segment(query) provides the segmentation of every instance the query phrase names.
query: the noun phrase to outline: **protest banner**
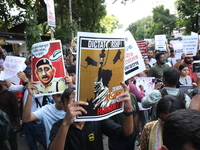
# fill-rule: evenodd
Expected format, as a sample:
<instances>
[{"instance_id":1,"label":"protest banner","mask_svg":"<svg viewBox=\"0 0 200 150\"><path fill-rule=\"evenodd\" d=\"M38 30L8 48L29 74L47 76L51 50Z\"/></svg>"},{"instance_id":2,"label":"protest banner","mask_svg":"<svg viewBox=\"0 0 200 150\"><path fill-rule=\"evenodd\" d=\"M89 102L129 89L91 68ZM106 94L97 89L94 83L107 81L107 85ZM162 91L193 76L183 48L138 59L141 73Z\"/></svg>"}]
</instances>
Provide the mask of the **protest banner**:
<instances>
[{"instance_id":1,"label":"protest banner","mask_svg":"<svg viewBox=\"0 0 200 150\"><path fill-rule=\"evenodd\" d=\"M155 77L135 77L136 81L136 86L139 91L140 91L139 85L140 86L141 84L144 88L145 94L146 96L150 94L148 93L151 93L155 87L155 82L154 84L153 79L155 79Z\"/></svg>"},{"instance_id":2,"label":"protest banner","mask_svg":"<svg viewBox=\"0 0 200 150\"><path fill-rule=\"evenodd\" d=\"M196 89L196 86L191 86L193 85L189 86L182 86L182 84L179 88L179 90L185 93L186 94L192 99L193 95L192 94L193 90Z\"/></svg>"},{"instance_id":3,"label":"protest banner","mask_svg":"<svg viewBox=\"0 0 200 150\"><path fill-rule=\"evenodd\" d=\"M36 87L37 85L37 88L34 92L34 94L46 95L50 95L58 93L62 93L66 88L65 80L64 82L63 78L65 75L65 70L64 63L63 59L62 48L60 40L56 40L54 41L50 41L37 43L33 45L31 50L32 56L32 69L33 81L37 82Z\"/></svg>"},{"instance_id":4,"label":"protest banner","mask_svg":"<svg viewBox=\"0 0 200 150\"><path fill-rule=\"evenodd\" d=\"M146 69L145 66L142 56L135 40L130 32L131 31L127 31L126 33L125 31L125 43L126 49L125 54L125 58L124 75L124 81L128 80L128 79L137 74L145 70Z\"/></svg>"},{"instance_id":5,"label":"protest banner","mask_svg":"<svg viewBox=\"0 0 200 150\"><path fill-rule=\"evenodd\" d=\"M186 55L187 56L189 57L196 56L198 43L198 36L194 35L190 35L192 36L184 36L182 37L183 47L183 51Z\"/></svg>"},{"instance_id":6,"label":"protest banner","mask_svg":"<svg viewBox=\"0 0 200 150\"><path fill-rule=\"evenodd\" d=\"M123 103L116 102L119 99L115 98L124 91L120 83L120 82L124 80L124 62L125 44L124 37L119 35L105 34L94 33L82 32L78 32L77 41L77 58L76 85L77 87L76 100L86 101L90 104L87 106L83 106L84 109L86 109L87 113L80 116L76 116L75 121L92 121L101 120L123 111Z\"/></svg>"},{"instance_id":7,"label":"protest banner","mask_svg":"<svg viewBox=\"0 0 200 150\"><path fill-rule=\"evenodd\" d=\"M161 51L166 51L166 41L167 43L166 35L155 35L155 49Z\"/></svg>"},{"instance_id":8,"label":"protest banner","mask_svg":"<svg viewBox=\"0 0 200 150\"><path fill-rule=\"evenodd\" d=\"M183 43L181 42L177 43L174 43L173 46L175 54L175 58L178 59L180 59L183 52Z\"/></svg>"},{"instance_id":9,"label":"protest banner","mask_svg":"<svg viewBox=\"0 0 200 150\"><path fill-rule=\"evenodd\" d=\"M54 4L54 0L45 0L47 11L47 18L48 26L55 27L56 27L56 22L55 13Z\"/></svg>"},{"instance_id":10,"label":"protest banner","mask_svg":"<svg viewBox=\"0 0 200 150\"><path fill-rule=\"evenodd\" d=\"M136 41L137 44L142 55L142 57L147 56L147 50L146 41Z\"/></svg>"},{"instance_id":11,"label":"protest banner","mask_svg":"<svg viewBox=\"0 0 200 150\"><path fill-rule=\"evenodd\" d=\"M18 72L20 71L24 71L25 67L26 69L26 65L25 62L26 58L13 56L6 56L6 58L3 64L4 69L5 70L1 71L0 77L1 75L0 79L2 80L6 80L11 82L17 85L19 85L20 81L20 80L17 75Z\"/></svg>"}]
</instances>

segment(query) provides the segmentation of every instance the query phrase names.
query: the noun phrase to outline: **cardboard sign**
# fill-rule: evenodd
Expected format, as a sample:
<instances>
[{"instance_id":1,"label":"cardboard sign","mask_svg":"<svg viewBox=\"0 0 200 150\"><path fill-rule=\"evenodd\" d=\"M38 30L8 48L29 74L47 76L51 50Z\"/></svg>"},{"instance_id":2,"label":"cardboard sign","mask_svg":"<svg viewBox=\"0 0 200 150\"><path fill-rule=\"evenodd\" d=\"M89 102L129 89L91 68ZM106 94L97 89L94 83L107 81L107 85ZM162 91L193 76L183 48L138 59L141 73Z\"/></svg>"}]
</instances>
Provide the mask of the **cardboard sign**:
<instances>
[{"instance_id":1,"label":"cardboard sign","mask_svg":"<svg viewBox=\"0 0 200 150\"><path fill-rule=\"evenodd\" d=\"M146 41L136 41L137 44L142 55L142 57L147 56L147 52Z\"/></svg>"},{"instance_id":2,"label":"cardboard sign","mask_svg":"<svg viewBox=\"0 0 200 150\"><path fill-rule=\"evenodd\" d=\"M165 42L167 41L166 36L167 35L155 35L155 49L161 51L166 51L166 46Z\"/></svg>"},{"instance_id":3,"label":"cardboard sign","mask_svg":"<svg viewBox=\"0 0 200 150\"><path fill-rule=\"evenodd\" d=\"M119 99L115 98L124 91L120 83L120 82L124 80L124 71L125 45L124 37L120 35L105 34L82 32L78 32L77 41L77 56L76 87L77 85L76 101L80 100L83 101L87 101L90 105L82 107L87 110L87 115L84 114L80 116L76 116L75 121L95 121L104 119L116 114L123 112L123 103L116 102Z\"/></svg>"},{"instance_id":4,"label":"cardboard sign","mask_svg":"<svg viewBox=\"0 0 200 150\"><path fill-rule=\"evenodd\" d=\"M126 33L125 31L125 44L126 48L125 55L125 59L124 76L124 81L128 80L128 79L137 74L145 70L146 69L145 66L142 55L141 54L139 49L135 40L130 32L131 31L127 31Z\"/></svg>"},{"instance_id":5,"label":"cardboard sign","mask_svg":"<svg viewBox=\"0 0 200 150\"><path fill-rule=\"evenodd\" d=\"M182 37L183 47L183 52L187 55L185 56L193 57L191 56L196 56L198 43L198 36L194 35L190 36L184 36Z\"/></svg>"},{"instance_id":6,"label":"cardboard sign","mask_svg":"<svg viewBox=\"0 0 200 150\"><path fill-rule=\"evenodd\" d=\"M56 41L50 41L37 43L33 45L31 50L32 54L32 69L33 81L36 81L37 83L36 85L38 89L34 91L34 94L46 95L50 95L58 93L62 93L66 88L66 86L65 82L63 78L65 75L65 70L63 58L61 42L58 40L54 40Z\"/></svg>"},{"instance_id":7,"label":"cardboard sign","mask_svg":"<svg viewBox=\"0 0 200 150\"><path fill-rule=\"evenodd\" d=\"M3 64L4 70L5 71L1 71L1 75L0 79L2 80L6 80L18 85L20 83L20 79L18 78L17 74L19 71L23 71L26 67L26 66L25 62L26 58L13 56L6 56L6 58Z\"/></svg>"}]
</instances>

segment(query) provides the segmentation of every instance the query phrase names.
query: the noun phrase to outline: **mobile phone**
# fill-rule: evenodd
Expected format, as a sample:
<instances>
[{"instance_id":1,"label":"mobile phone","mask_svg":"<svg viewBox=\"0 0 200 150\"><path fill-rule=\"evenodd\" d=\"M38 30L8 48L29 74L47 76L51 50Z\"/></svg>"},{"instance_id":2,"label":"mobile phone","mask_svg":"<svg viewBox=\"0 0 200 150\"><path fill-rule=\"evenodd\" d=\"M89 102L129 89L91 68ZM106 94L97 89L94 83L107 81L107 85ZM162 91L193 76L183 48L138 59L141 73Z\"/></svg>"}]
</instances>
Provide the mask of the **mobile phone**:
<instances>
[{"instance_id":1,"label":"mobile phone","mask_svg":"<svg viewBox=\"0 0 200 150\"><path fill-rule=\"evenodd\" d=\"M200 61L199 60L197 61L193 61L193 73L200 73Z\"/></svg>"}]
</instances>

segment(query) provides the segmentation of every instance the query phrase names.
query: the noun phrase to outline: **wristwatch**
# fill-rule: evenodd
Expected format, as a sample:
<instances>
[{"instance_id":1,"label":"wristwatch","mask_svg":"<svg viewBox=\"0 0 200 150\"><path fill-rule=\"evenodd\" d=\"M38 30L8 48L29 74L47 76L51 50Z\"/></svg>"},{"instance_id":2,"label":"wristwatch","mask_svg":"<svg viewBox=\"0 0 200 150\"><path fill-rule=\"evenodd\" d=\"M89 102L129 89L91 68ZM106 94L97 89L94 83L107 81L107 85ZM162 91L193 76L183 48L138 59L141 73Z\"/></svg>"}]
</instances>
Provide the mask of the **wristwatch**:
<instances>
[{"instance_id":1,"label":"wristwatch","mask_svg":"<svg viewBox=\"0 0 200 150\"><path fill-rule=\"evenodd\" d=\"M200 94L200 90L194 89L192 93L193 97L195 94Z\"/></svg>"},{"instance_id":2,"label":"wristwatch","mask_svg":"<svg viewBox=\"0 0 200 150\"><path fill-rule=\"evenodd\" d=\"M25 85L27 84L31 81L28 80L24 82L23 85L23 86L27 86Z\"/></svg>"},{"instance_id":3,"label":"wristwatch","mask_svg":"<svg viewBox=\"0 0 200 150\"><path fill-rule=\"evenodd\" d=\"M136 110L133 108L132 107L132 111L128 112L124 111L123 113L125 116L129 116L135 114Z\"/></svg>"}]
</instances>

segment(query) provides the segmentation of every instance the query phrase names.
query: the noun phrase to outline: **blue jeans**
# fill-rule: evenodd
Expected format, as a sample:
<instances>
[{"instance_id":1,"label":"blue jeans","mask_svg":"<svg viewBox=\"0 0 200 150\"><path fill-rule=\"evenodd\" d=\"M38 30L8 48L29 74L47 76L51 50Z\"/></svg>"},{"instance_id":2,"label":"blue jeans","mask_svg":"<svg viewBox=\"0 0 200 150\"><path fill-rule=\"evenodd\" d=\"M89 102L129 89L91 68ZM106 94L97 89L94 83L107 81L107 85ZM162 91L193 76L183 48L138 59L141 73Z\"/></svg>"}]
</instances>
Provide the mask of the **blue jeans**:
<instances>
[{"instance_id":1,"label":"blue jeans","mask_svg":"<svg viewBox=\"0 0 200 150\"><path fill-rule=\"evenodd\" d=\"M30 149L31 150L38 150L38 149L37 145L36 140L41 144L42 144L45 150L46 150L46 144L45 129L43 124L41 123L39 124L35 122L31 122L29 123L23 123L23 128L25 135L26 142Z\"/></svg>"}]
</instances>

